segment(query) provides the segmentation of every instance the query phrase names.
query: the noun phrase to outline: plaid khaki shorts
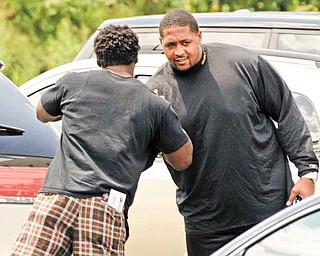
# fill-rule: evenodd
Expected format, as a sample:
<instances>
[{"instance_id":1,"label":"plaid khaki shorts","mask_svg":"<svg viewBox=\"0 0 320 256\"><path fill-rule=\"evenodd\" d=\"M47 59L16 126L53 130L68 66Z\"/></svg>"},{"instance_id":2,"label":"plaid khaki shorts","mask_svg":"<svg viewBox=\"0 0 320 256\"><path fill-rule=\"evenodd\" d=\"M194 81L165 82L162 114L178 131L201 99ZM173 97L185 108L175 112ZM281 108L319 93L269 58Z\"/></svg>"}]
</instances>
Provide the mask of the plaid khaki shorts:
<instances>
[{"instance_id":1,"label":"plaid khaki shorts","mask_svg":"<svg viewBox=\"0 0 320 256\"><path fill-rule=\"evenodd\" d=\"M13 246L11 255L28 256L36 256L51 255L62 256L66 255L83 256L103 255L108 256L123 256L126 238L125 223L124 214L118 212L102 201L102 197L80 198L76 198L60 195L51 195L39 194L36 199L28 219L24 225L16 241Z\"/></svg>"}]
</instances>

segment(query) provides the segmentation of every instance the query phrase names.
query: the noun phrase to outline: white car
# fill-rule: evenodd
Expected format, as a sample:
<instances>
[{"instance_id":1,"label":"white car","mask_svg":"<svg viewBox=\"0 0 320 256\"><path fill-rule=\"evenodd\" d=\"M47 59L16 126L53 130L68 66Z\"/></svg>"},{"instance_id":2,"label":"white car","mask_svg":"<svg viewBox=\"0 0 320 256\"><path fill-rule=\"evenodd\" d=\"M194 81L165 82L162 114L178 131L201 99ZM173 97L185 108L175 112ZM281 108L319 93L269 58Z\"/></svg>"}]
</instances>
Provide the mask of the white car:
<instances>
[{"instance_id":1,"label":"white car","mask_svg":"<svg viewBox=\"0 0 320 256\"><path fill-rule=\"evenodd\" d=\"M175 202L175 186L165 166L160 157L152 167L143 173L140 180L134 203L129 212L130 237L128 241L126 250L128 256L143 255L150 255L154 256L161 255L173 256L184 255L185 251L185 239L183 219L178 212ZM311 131L316 150L317 149L320 136L320 125L318 115L320 112L320 87L318 86L320 79L320 57L315 55L284 52L273 50L254 50L264 56L279 72L287 82L293 93L297 102L307 121ZM95 59L85 59L66 64L46 72L20 86L20 91L29 98L32 103L36 105L42 93L49 87L55 84L56 80L66 73L73 71L79 72L91 69L99 69ZM162 54L141 54L138 58L138 62L136 66L135 77L144 81L149 77L166 61L166 57ZM22 222L22 218L27 217L24 213L16 217L16 225L13 227L15 231L19 230L16 226ZM31 206L20 206L22 209ZM295 173L295 168L293 167L293 173Z\"/></svg>"}]
</instances>

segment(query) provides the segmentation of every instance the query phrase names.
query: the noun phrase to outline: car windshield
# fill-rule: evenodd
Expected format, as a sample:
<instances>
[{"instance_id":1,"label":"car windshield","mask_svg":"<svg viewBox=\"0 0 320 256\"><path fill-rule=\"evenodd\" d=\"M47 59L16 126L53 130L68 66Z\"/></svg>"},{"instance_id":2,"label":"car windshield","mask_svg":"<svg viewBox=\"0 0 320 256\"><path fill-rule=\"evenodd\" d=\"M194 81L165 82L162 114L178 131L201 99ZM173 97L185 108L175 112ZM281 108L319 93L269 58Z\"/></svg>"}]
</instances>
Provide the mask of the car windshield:
<instances>
[{"instance_id":1,"label":"car windshield","mask_svg":"<svg viewBox=\"0 0 320 256\"><path fill-rule=\"evenodd\" d=\"M304 255L313 256L318 256L320 251L320 211L317 211L295 221L273 233L267 237L255 244L246 251L243 255L248 256L257 256L255 255L264 256L290 256L297 255L306 256Z\"/></svg>"}]
</instances>

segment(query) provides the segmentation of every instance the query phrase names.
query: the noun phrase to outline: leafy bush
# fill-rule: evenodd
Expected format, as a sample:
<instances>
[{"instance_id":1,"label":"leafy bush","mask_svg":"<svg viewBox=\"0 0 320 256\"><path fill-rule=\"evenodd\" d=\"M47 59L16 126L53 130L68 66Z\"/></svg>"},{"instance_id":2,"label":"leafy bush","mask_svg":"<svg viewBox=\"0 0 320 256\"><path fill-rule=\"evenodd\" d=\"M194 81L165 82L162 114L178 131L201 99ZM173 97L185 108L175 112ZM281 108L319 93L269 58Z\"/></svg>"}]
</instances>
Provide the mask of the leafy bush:
<instances>
[{"instance_id":1,"label":"leafy bush","mask_svg":"<svg viewBox=\"0 0 320 256\"><path fill-rule=\"evenodd\" d=\"M19 85L39 74L53 67L72 61L88 38L105 19L143 15L164 13L173 8L183 8L191 12L232 11L245 8L251 10L267 11L290 10L317 11L320 7L318 0L301 1L297 0L204 0L200 1L196 0L101 0L21 0L1 0L0 5L0 32L2 36L0 43L0 59L7 63L4 73Z\"/></svg>"}]
</instances>

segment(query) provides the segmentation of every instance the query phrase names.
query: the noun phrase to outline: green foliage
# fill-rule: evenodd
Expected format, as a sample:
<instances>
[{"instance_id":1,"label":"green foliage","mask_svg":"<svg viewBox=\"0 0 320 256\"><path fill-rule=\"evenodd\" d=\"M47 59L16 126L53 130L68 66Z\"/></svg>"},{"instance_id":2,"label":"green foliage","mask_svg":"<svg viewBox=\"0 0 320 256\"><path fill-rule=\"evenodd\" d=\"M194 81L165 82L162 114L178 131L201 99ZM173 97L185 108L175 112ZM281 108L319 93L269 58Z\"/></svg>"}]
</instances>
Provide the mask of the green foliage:
<instances>
[{"instance_id":1,"label":"green foliage","mask_svg":"<svg viewBox=\"0 0 320 256\"><path fill-rule=\"evenodd\" d=\"M192 12L233 11L240 9L248 9L252 11L318 11L320 7L319 0L0 0L0 32L2 36L0 43L0 57L6 64L5 74L19 85L37 75L55 66L72 61L88 38L105 19L164 13L173 8L182 8Z\"/></svg>"}]
</instances>

